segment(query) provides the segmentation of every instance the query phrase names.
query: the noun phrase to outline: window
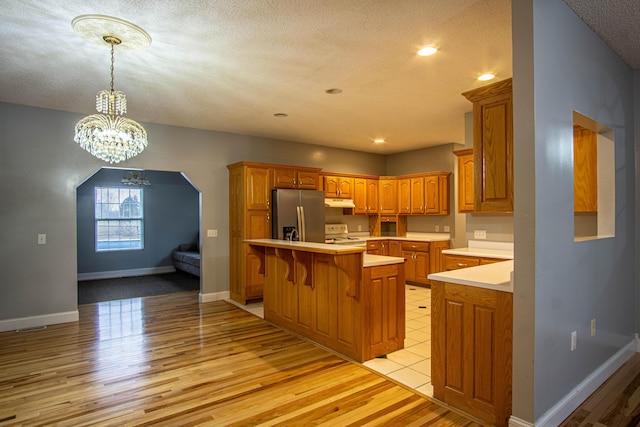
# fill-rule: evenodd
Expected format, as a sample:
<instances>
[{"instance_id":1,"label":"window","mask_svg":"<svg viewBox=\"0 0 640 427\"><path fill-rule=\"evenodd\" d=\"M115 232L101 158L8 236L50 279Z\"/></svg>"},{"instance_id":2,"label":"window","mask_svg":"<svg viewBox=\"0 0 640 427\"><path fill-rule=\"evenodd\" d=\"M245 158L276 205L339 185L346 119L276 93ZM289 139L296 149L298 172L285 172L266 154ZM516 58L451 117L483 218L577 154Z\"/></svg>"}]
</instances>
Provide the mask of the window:
<instances>
[{"instance_id":1,"label":"window","mask_svg":"<svg viewBox=\"0 0 640 427\"><path fill-rule=\"evenodd\" d=\"M139 188L113 187L95 187L95 216L96 252L144 249L143 218L143 190Z\"/></svg>"}]
</instances>

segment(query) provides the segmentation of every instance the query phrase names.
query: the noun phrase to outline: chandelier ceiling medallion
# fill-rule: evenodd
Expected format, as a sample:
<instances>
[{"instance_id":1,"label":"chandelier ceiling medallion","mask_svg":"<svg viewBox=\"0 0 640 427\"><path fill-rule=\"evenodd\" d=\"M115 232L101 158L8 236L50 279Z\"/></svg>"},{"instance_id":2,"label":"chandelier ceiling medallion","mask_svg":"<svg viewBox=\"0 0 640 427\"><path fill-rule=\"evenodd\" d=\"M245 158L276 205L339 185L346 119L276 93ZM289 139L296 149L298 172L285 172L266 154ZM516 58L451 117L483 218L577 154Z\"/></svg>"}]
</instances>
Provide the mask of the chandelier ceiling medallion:
<instances>
[{"instance_id":1,"label":"chandelier ceiling medallion","mask_svg":"<svg viewBox=\"0 0 640 427\"><path fill-rule=\"evenodd\" d=\"M81 15L72 20L72 28L84 38L96 44L109 47L111 52L110 85L110 90L100 90L96 96L96 108L99 114L90 115L80 120L75 126L75 133L74 140L84 149L99 159L111 163L117 163L140 154L148 146L146 130L139 123L123 116L127 112L126 97L123 92L114 90L114 50L134 50L149 47L152 38L142 28L121 19L103 15Z\"/></svg>"}]
</instances>

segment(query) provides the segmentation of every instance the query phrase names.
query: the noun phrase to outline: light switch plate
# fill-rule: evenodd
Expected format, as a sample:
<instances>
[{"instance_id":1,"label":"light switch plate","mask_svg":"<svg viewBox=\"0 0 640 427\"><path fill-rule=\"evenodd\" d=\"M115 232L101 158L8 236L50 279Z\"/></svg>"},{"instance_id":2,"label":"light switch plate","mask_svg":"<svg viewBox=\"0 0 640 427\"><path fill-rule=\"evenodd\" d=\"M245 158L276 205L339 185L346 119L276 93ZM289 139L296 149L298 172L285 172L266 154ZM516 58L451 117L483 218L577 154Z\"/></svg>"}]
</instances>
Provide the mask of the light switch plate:
<instances>
[{"instance_id":1,"label":"light switch plate","mask_svg":"<svg viewBox=\"0 0 640 427\"><path fill-rule=\"evenodd\" d=\"M37 239L38 237L38 245L45 245L46 243L46 234L38 234Z\"/></svg>"},{"instance_id":2,"label":"light switch plate","mask_svg":"<svg viewBox=\"0 0 640 427\"><path fill-rule=\"evenodd\" d=\"M218 230L216 229L210 229L208 230L207 231L207 237L217 237L218 235Z\"/></svg>"}]
</instances>

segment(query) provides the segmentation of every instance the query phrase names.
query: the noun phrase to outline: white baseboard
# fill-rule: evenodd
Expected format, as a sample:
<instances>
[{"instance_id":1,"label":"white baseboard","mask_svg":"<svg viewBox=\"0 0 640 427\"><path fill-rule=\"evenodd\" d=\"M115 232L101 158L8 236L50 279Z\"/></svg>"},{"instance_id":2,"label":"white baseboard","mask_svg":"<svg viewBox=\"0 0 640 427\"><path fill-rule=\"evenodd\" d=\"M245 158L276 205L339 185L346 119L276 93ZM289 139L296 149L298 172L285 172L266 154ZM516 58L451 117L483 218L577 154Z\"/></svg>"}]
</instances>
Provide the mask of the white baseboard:
<instances>
[{"instance_id":1,"label":"white baseboard","mask_svg":"<svg viewBox=\"0 0 640 427\"><path fill-rule=\"evenodd\" d=\"M78 281L105 279L150 275L172 273L176 271L174 266L164 266L160 267L156 267L122 270L116 270L100 272L84 273L78 273Z\"/></svg>"},{"instance_id":2,"label":"white baseboard","mask_svg":"<svg viewBox=\"0 0 640 427\"><path fill-rule=\"evenodd\" d=\"M200 303L204 303L211 302L228 299L230 298L230 291L222 291L224 292L206 293L207 294L200 293L199 295L199 299Z\"/></svg>"},{"instance_id":3,"label":"white baseboard","mask_svg":"<svg viewBox=\"0 0 640 427\"><path fill-rule=\"evenodd\" d=\"M61 323L76 322L79 320L79 313L76 309L76 311L63 312L44 315L33 316L21 318L1 320L0 323L0 332L15 330L17 331L22 329L35 328Z\"/></svg>"},{"instance_id":4,"label":"white baseboard","mask_svg":"<svg viewBox=\"0 0 640 427\"><path fill-rule=\"evenodd\" d=\"M617 370L637 352L637 339L633 339L629 344L624 347L599 367L560 401L538 419L534 422L536 427L550 427L559 425L612 375Z\"/></svg>"},{"instance_id":5,"label":"white baseboard","mask_svg":"<svg viewBox=\"0 0 640 427\"><path fill-rule=\"evenodd\" d=\"M509 420L509 427L534 427L534 424L520 419L516 417L512 416L511 416Z\"/></svg>"}]
</instances>

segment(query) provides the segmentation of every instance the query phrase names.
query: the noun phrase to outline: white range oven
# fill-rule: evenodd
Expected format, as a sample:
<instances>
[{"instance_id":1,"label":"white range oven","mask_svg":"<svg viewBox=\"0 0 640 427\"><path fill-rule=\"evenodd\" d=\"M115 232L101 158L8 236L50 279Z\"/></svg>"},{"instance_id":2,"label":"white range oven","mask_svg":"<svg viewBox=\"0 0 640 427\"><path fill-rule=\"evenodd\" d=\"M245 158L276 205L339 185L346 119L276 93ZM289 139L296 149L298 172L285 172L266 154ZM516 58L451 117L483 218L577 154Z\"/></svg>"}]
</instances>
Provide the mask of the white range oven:
<instances>
[{"instance_id":1,"label":"white range oven","mask_svg":"<svg viewBox=\"0 0 640 427\"><path fill-rule=\"evenodd\" d=\"M358 235L349 235L347 224L325 224L325 243L366 247L366 236Z\"/></svg>"}]
</instances>

